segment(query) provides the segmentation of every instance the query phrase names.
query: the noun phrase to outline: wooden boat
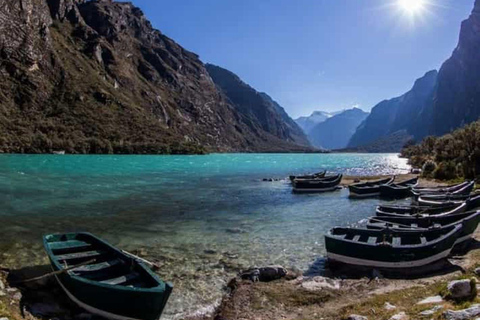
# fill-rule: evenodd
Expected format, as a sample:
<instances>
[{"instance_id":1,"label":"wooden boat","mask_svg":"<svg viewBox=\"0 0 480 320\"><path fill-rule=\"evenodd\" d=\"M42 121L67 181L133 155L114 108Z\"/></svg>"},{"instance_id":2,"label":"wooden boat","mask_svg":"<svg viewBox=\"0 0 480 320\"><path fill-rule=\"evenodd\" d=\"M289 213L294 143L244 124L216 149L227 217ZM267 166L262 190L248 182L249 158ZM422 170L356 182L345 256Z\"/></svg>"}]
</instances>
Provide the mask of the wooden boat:
<instances>
[{"instance_id":1,"label":"wooden boat","mask_svg":"<svg viewBox=\"0 0 480 320\"><path fill-rule=\"evenodd\" d=\"M294 180L293 187L293 192L298 193L319 193L324 192L333 191L337 189L344 175L339 174L328 178L321 179L301 180Z\"/></svg>"},{"instance_id":2,"label":"wooden boat","mask_svg":"<svg viewBox=\"0 0 480 320\"><path fill-rule=\"evenodd\" d=\"M421 267L432 263L447 257L450 253L462 231L462 225L458 224L436 230L424 230L417 232L388 229L377 230L349 228L334 228L325 236L325 240L328 259L337 262L353 265L377 268L399 269L414 268Z\"/></svg>"},{"instance_id":3,"label":"wooden boat","mask_svg":"<svg viewBox=\"0 0 480 320\"><path fill-rule=\"evenodd\" d=\"M453 203L445 203L444 205L437 207L423 207L413 206L401 207L397 207L397 209L391 210L384 206L377 207L376 214L378 216L400 217L411 216L425 217L435 215L446 215L464 212L469 208L467 202L463 202L459 204Z\"/></svg>"},{"instance_id":4,"label":"wooden boat","mask_svg":"<svg viewBox=\"0 0 480 320\"><path fill-rule=\"evenodd\" d=\"M292 181L296 179L312 179L321 178L325 177L326 173L326 171L323 171L309 175L301 175L297 176L293 175L289 176L289 179Z\"/></svg>"},{"instance_id":5,"label":"wooden boat","mask_svg":"<svg viewBox=\"0 0 480 320\"><path fill-rule=\"evenodd\" d=\"M450 193L458 190L466 186L470 183L469 181L465 181L465 182L458 184L448 186L430 187L416 187L412 188L412 190L415 194L422 195L420 194L445 193Z\"/></svg>"},{"instance_id":6,"label":"wooden boat","mask_svg":"<svg viewBox=\"0 0 480 320\"><path fill-rule=\"evenodd\" d=\"M418 177L397 184L383 185L380 186L380 196L383 198L394 198L392 199L406 198L412 195L412 191L411 191L413 186L417 185L418 181Z\"/></svg>"},{"instance_id":7,"label":"wooden boat","mask_svg":"<svg viewBox=\"0 0 480 320\"><path fill-rule=\"evenodd\" d=\"M442 206L445 204L453 203L454 204L459 204L466 201L470 209L476 208L480 206L480 195L476 194L474 195L447 195L443 198L440 197L436 198L432 198L424 196L420 197L417 201L419 205L424 206L437 207Z\"/></svg>"},{"instance_id":8,"label":"wooden boat","mask_svg":"<svg viewBox=\"0 0 480 320\"><path fill-rule=\"evenodd\" d=\"M393 183L395 177L390 177L392 178L388 178L375 181L355 184L349 186L350 197L357 198L361 198L377 196L380 194L380 185L389 185Z\"/></svg>"},{"instance_id":9,"label":"wooden boat","mask_svg":"<svg viewBox=\"0 0 480 320\"><path fill-rule=\"evenodd\" d=\"M447 228L452 225L457 224L462 224L462 232L457 240L456 244L458 244L471 239L480 222L480 211L468 211L468 212L437 216L417 217L412 216L408 217L371 217L367 223L367 228L372 229L383 229L388 228L393 229L418 231L424 229L430 229Z\"/></svg>"},{"instance_id":10,"label":"wooden boat","mask_svg":"<svg viewBox=\"0 0 480 320\"><path fill-rule=\"evenodd\" d=\"M158 320L160 317L172 291L172 285L164 282L141 261L122 252L105 242L89 233L50 234L43 237L44 246L54 271L59 273L55 275L60 285L71 300L90 313L111 319L122 320Z\"/></svg>"},{"instance_id":11,"label":"wooden boat","mask_svg":"<svg viewBox=\"0 0 480 320\"><path fill-rule=\"evenodd\" d=\"M474 181L471 181L460 187L458 187L451 189L447 192L416 192L414 191L412 192L416 199L417 199L423 196L430 195L469 195L473 190L475 185Z\"/></svg>"}]
</instances>

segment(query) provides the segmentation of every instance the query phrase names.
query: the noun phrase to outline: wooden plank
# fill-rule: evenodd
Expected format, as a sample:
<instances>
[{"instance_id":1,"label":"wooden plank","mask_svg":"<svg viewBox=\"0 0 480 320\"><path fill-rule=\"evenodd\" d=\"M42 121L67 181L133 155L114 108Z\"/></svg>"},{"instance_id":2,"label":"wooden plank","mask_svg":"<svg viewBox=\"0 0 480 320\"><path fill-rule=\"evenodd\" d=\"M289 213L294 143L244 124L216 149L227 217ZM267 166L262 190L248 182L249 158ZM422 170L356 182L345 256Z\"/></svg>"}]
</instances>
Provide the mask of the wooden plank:
<instances>
[{"instance_id":1,"label":"wooden plank","mask_svg":"<svg viewBox=\"0 0 480 320\"><path fill-rule=\"evenodd\" d=\"M392 240L392 245L395 246L401 246L401 238L399 237L393 237Z\"/></svg>"},{"instance_id":2,"label":"wooden plank","mask_svg":"<svg viewBox=\"0 0 480 320\"><path fill-rule=\"evenodd\" d=\"M352 241L357 242L359 241L360 237L360 235L355 235L353 239L352 240Z\"/></svg>"},{"instance_id":3,"label":"wooden plank","mask_svg":"<svg viewBox=\"0 0 480 320\"><path fill-rule=\"evenodd\" d=\"M67 254L59 255L55 256L58 260L63 261L68 260L79 259L96 257L101 255L105 253L101 251L85 251L87 252L82 252Z\"/></svg>"},{"instance_id":4,"label":"wooden plank","mask_svg":"<svg viewBox=\"0 0 480 320\"><path fill-rule=\"evenodd\" d=\"M377 237L369 237L368 239L368 243L371 244L376 244L377 240Z\"/></svg>"},{"instance_id":5,"label":"wooden plank","mask_svg":"<svg viewBox=\"0 0 480 320\"><path fill-rule=\"evenodd\" d=\"M114 266L119 265L122 261L118 259L113 260L100 263L92 264L73 269L74 274L75 273L84 273L97 272Z\"/></svg>"},{"instance_id":6,"label":"wooden plank","mask_svg":"<svg viewBox=\"0 0 480 320\"><path fill-rule=\"evenodd\" d=\"M87 248L91 246L91 244L81 241L75 240L71 240L69 241L52 242L48 244L52 250L73 249L83 248Z\"/></svg>"},{"instance_id":7,"label":"wooden plank","mask_svg":"<svg viewBox=\"0 0 480 320\"><path fill-rule=\"evenodd\" d=\"M100 283L102 283L112 285L120 285L128 282L129 281L136 279L139 277L139 274L135 272L133 272L126 275L111 279L100 281Z\"/></svg>"},{"instance_id":8,"label":"wooden plank","mask_svg":"<svg viewBox=\"0 0 480 320\"><path fill-rule=\"evenodd\" d=\"M421 244L426 244L427 243L427 239L424 237L420 237Z\"/></svg>"}]
</instances>

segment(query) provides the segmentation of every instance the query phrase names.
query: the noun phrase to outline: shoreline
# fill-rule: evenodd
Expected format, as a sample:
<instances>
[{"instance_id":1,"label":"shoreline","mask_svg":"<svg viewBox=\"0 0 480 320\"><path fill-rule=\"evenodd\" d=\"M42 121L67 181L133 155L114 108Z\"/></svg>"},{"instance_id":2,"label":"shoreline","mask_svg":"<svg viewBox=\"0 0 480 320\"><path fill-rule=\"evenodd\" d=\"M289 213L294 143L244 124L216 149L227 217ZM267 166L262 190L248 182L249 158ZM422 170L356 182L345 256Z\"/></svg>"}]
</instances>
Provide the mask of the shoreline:
<instances>
[{"instance_id":1,"label":"shoreline","mask_svg":"<svg viewBox=\"0 0 480 320\"><path fill-rule=\"evenodd\" d=\"M314 275L305 276L297 273L289 276L290 278L267 283L254 283L242 281L226 290L224 297L217 308L198 310L194 317L184 318L178 318L188 320L211 320L220 314L227 313L231 316L217 319L235 320L231 313L243 314L242 312L250 313L251 317L246 317L241 319L256 319L256 314L262 314L261 318L267 320L275 320L279 319L271 309L272 305L281 310L286 298L289 302L294 295L307 301L297 301L292 304L297 308L314 308L309 304L311 300L316 301L318 305L324 305L325 294L334 295L328 299L330 313L333 307L329 304L345 307L351 307L343 295L344 291L354 288L359 295L364 296L390 294L390 288L394 291L399 289L406 290L423 282L436 282L447 277L458 275L455 271L446 276L438 277L429 277L418 279L397 280L383 279L374 286L367 285L372 281L367 276L357 279L348 279L340 280L336 276ZM27 299L32 299L29 290L20 289L8 292L3 297L0 291L0 317L5 316L12 320L18 320L23 319L19 313L20 303L28 305L30 301L22 299L22 294L26 293ZM48 281L44 284L43 293L48 295L50 290L54 293L54 298L50 298L53 304L65 313L78 313L77 316L86 313L65 300L55 284ZM342 182L342 186L347 186L353 183L358 179L362 181L373 180L385 177L383 174L373 176L345 176ZM261 305L250 306L251 310L239 310L238 301ZM256 300L258 296L266 297L271 307L267 308L261 303ZM421 185L441 185L436 181L421 179ZM397 175L399 181L408 179L417 175L407 174ZM8 284L5 280L8 274L3 271L0 275L4 284ZM279 291L284 291L285 295L275 295ZM199 315L206 312L213 313L212 315ZM480 240L480 235L477 230L476 238ZM340 289L331 289L336 286L340 284ZM39 319L32 315L31 319ZM323 319L333 319L327 316ZM317 288L312 292L311 287ZM291 312L288 308L284 312Z\"/></svg>"}]
</instances>

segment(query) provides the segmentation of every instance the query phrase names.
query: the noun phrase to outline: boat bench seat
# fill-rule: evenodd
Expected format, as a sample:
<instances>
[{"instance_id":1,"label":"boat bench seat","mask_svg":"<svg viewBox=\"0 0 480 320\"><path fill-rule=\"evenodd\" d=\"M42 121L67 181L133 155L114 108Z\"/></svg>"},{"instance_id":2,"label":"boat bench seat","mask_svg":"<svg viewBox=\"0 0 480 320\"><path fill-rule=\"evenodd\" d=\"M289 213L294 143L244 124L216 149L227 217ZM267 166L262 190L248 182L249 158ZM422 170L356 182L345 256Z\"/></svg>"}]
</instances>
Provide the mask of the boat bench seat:
<instances>
[{"instance_id":1,"label":"boat bench seat","mask_svg":"<svg viewBox=\"0 0 480 320\"><path fill-rule=\"evenodd\" d=\"M85 251L87 252L82 252L66 254L59 255L55 256L57 259L61 261L78 259L89 258L94 258L102 255L106 253L102 251Z\"/></svg>"},{"instance_id":2,"label":"boat bench seat","mask_svg":"<svg viewBox=\"0 0 480 320\"><path fill-rule=\"evenodd\" d=\"M53 250L73 249L87 248L91 246L91 244L82 241L74 240L69 240L71 241L67 241L53 242L49 243L50 248Z\"/></svg>"},{"instance_id":3,"label":"boat bench seat","mask_svg":"<svg viewBox=\"0 0 480 320\"><path fill-rule=\"evenodd\" d=\"M393 237L392 240L392 245L395 246L400 246L401 244L401 238L399 237Z\"/></svg>"},{"instance_id":4,"label":"boat bench seat","mask_svg":"<svg viewBox=\"0 0 480 320\"><path fill-rule=\"evenodd\" d=\"M426 238L422 236L423 237L420 237L421 244L426 244L427 243L427 239Z\"/></svg>"},{"instance_id":5,"label":"boat bench seat","mask_svg":"<svg viewBox=\"0 0 480 320\"><path fill-rule=\"evenodd\" d=\"M116 266L122 263L122 261L118 259L114 259L116 260L107 261L99 263L91 264L83 266L81 266L72 270L73 273L82 273L97 272L111 267Z\"/></svg>"},{"instance_id":6,"label":"boat bench seat","mask_svg":"<svg viewBox=\"0 0 480 320\"><path fill-rule=\"evenodd\" d=\"M138 273L134 272L133 272L126 275L111 279L100 281L100 283L102 283L112 285L119 285L124 284L132 280L139 278L140 276Z\"/></svg>"},{"instance_id":7,"label":"boat bench seat","mask_svg":"<svg viewBox=\"0 0 480 320\"><path fill-rule=\"evenodd\" d=\"M361 236L359 235L355 235L352 240L352 241L357 242L359 242Z\"/></svg>"},{"instance_id":8,"label":"boat bench seat","mask_svg":"<svg viewBox=\"0 0 480 320\"><path fill-rule=\"evenodd\" d=\"M368 239L368 243L371 244L376 244L377 240L377 237L369 237Z\"/></svg>"}]
</instances>

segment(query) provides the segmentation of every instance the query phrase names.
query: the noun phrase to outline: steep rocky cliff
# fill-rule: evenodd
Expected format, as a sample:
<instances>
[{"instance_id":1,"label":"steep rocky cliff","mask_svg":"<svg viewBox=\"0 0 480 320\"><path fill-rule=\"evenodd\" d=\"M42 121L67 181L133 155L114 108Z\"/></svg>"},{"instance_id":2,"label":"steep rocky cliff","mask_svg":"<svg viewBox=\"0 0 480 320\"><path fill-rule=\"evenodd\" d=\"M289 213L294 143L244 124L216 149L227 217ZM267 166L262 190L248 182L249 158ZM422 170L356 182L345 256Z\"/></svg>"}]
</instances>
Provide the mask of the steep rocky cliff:
<instances>
[{"instance_id":1,"label":"steep rocky cliff","mask_svg":"<svg viewBox=\"0 0 480 320\"><path fill-rule=\"evenodd\" d=\"M279 139L300 145L309 146L308 139L301 129L286 113L282 107L269 96L267 94L258 92L253 88L244 82L235 74L225 69L208 63L206 67L210 75L215 83L226 96L233 106L246 118L251 129L255 131L262 130Z\"/></svg>"},{"instance_id":2,"label":"steep rocky cliff","mask_svg":"<svg viewBox=\"0 0 480 320\"><path fill-rule=\"evenodd\" d=\"M343 112L331 117L315 126L310 132L308 137L312 144L317 148L334 149L341 149L347 147L348 144L351 138L356 131L357 127L366 119L369 113L365 112L357 107L352 109L343 111Z\"/></svg>"},{"instance_id":3,"label":"steep rocky cliff","mask_svg":"<svg viewBox=\"0 0 480 320\"><path fill-rule=\"evenodd\" d=\"M360 125L348 144L350 148L363 146L371 144L380 139L388 144L387 137L398 132L404 132L408 135L417 138L421 138L425 136L428 130L429 118L429 109L431 105L438 75L437 71L430 71L421 78L416 81L412 89L402 96L381 102L373 108L371 113L364 122ZM385 148L391 150L390 146L386 145Z\"/></svg>"},{"instance_id":4,"label":"steep rocky cliff","mask_svg":"<svg viewBox=\"0 0 480 320\"><path fill-rule=\"evenodd\" d=\"M297 139L289 135L281 125L256 127L252 125L253 120L237 110L216 87L198 56L186 50L151 26L142 11L128 2L69 0L2 0L0 4L0 127L0 152L49 152L60 149L73 153L141 153L196 152L205 148L214 151L278 151L301 150L296 144ZM269 112L265 112L265 123L277 123L280 119L268 120Z\"/></svg>"},{"instance_id":5,"label":"steep rocky cliff","mask_svg":"<svg viewBox=\"0 0 480 320\"><path fill-rule=\"evenodd\" d=\"M469 18L462 23L458 46L457 46L452 55L442 66L439 72L438 79L438 83L432 110L432 121L430 131L431 134L440 135L479 119L480 113L480 0L476 0L473 11Z\"/></svg>"}]
</instances>

